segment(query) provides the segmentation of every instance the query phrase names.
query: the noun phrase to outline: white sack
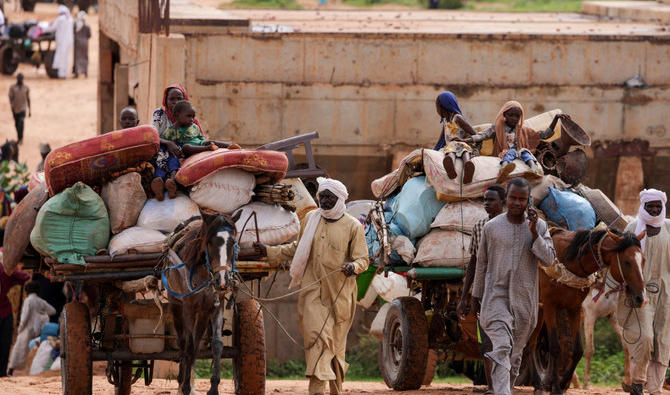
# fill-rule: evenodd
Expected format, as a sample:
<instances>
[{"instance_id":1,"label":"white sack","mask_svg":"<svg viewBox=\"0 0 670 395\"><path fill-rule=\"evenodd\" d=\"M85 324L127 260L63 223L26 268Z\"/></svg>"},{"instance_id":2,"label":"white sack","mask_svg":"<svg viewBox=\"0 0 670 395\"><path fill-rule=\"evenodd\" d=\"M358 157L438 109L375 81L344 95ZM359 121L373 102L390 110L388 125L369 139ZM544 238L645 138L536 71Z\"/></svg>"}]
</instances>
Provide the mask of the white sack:
<instances>
[{"instance_id":1,"label":"white sack","mask_svg":"<svg viewBox=\"0 0 670 395\"><path fill-rule=\"evenodd\" d=\"M29 373L31 375L35 375L45 371L47 366L51 360L51 353L53 349L53 346L49 340L43 340L40 344L36 353L32 361Z\"/></svg>"},{"instance_id":2,"label":"white sack","mask_svg":"<svg viewBox=\"0 0 670 395\"><path fill-rule=\"evenodd\" d=\"M108 210L111 230L113 234L117 234L127 228L134 226L146 201L146 194L142 186L140 173L132 172L121 176L107 183L102 187L101 196Z\"/></svg>"},{"instance_id":3,"label":"white sack","mask_svg":"<svg viewBox=\"0 0 670 395\"><path fill-rule=\"evenodd\" d=\"M242 213L236 224L236 230L240 233L252 212L256 211L258 223L260 242L269 245L277 245L282 244L290 240L299 234L300 230L300 223L298 217L295 213L286 210L279 206L266 204L259 202L254 202L241 207ZM256 227L254 219L250 218L240 239L240 247L244 248L251 247L256 240Z\"/></svg>"},{"instance_id":4,"label":"white sack","mask_svg":"<svg viewBox=\"0 0 670 395\"><path fill-rule=\"evenodd\" d=\"M466 201L448 203L442 208L431 225L431 228L439 228L445 230L457 230L470 233L476 223L483 219L488 217L481 200L468 200Z\"/></svg>"},{"instance_id":5,"label":"white sack","mask_svg":"<svg viewBox=\"0 0 670 395\"><path fill-rule=\"evenodd\" d=\"M397 253L406 263L411 263L414 259L416 253L416 249L410 240L410 239L405 236L401 235L390 235L389 240L391 245L391 249Z\"/></svg>"},{"instance_id":6,"label":"white sack","mask_svg":"<svg viewBox=\"0 0 670 395\"><path fill-rule=\"evenodd\" d=\"M215 211L219 213L230 214L242 206L250 202L254 194L255 182L255 176L248 172L234 168L219 170L204 178L191 188L190 197L199 207Z\"/></svg>"},{"instance_id":7,"label":"white sack","mask_svg":"<svg viewBox=\"0 0 670 395\"><path fill-rule=\"evenodd\" d=\"M393 272L388 272L388 278L383 274L375 274L371 283L371 285L382 299L388 302L392 302L396 298L410 295L410 290L407 284L406 278Z\"/></svg>"},{"instance_id":8,"label":"white sack","mask_svg":"<svg viewBox=\"0 0 670 395\"><path fill-rule=\"evenodd\" d=\"M423 267L461 267L469 261L470 257L469 251L470 241L470 236L464 233L457 231L434 229L419 241L418 251L413 263Z\"/></svg>"},{"instance_id":9,"label":"white sack","mask_svg":"<svg viewBox=\"0 0 670 395\"><path fill-rule=\"evenodd\" d=\"M116 235L110 240L108 249L111 256L121 255L128 253L150 253L161 252L166 236L159 231L137 227L131 227Z\"/></svg>"},{"instance_id":10,"label":"white sack","mask_svg":"<svg viewBox=\"0 0 670 395\"><path fill-rule=\"evenodd\" d=\"M200 217L200 212L197 204L182 193L178 193L174 199L167 198L167 195L161 203L155 199L151 199L147 201L138 218L137 226L148 229L156 230L166 233L170 233L182 222L194 216Z\"/></svg>"},{"instance_id":11,"label":"white sack","mask_svg":"<svg viewBox=\"0 0 670 395\"><path fill-rule=\"evenodd\" d=\"M49 370L54 371L59 371L61 368L61 359L59 355L54 361L51 366Z\"/></svg>"}]
</instances>

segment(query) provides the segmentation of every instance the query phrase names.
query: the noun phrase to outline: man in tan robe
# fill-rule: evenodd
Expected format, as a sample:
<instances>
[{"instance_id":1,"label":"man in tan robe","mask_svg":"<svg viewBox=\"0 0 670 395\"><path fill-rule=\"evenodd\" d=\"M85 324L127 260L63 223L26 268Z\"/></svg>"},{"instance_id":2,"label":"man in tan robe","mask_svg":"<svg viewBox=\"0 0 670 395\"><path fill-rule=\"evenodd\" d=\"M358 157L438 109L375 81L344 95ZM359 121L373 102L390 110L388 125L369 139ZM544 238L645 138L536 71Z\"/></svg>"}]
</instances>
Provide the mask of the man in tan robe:
<instances>
[{"instance_id":1,"label":"man in tan robe","mask_svg":"<svg viewBox=\"0 0 670 395\"><path fill-rule=\"evenodd\" d=\"M489 221L484 225L478 250L475 279L472 290L472 309L475 314L480 313L479 318L482 327L491 340L492 350L484 355L493 361L491 374L495 395L510 395L520 367L523 351L537 323L539 298L538 291L538 262L544 266L548 266L555 260L555 250L546 223L538 217L534 209L528 207L530 195L530 186L525 179L515 178L510 181L506 192L507 213L499 215Z\"/></svg>"},{"instance_id":2,"label":"man in tan robe","mask_svg":"<svg viewBox=\"0 0 670 395\"><path fill-rule=\"evenodd\" d=\"M292 260L290 272L292 278L291 287L298 285L308 286L299 293L298 308L299 325L304 339L306 366L306 375L309 379L309 395L324 394L326 381L330 383L330 394L341 394L342 384L348 365L345 361L346 339L354 318L357 289L355 274L360 274L368 268L368 253L362 225L345 211L344 203L348 196L346 187L337 180L319 178L318 200L320 208L309 213L302 224L299 240L289 244L278 246L267 246L256 244L260 254L265 255L272 261L283 261Z\"/></svg>"},{"instance_id":3,"label":"man in tan robe","mask_svg":"<svg viewBox=\"0 0 670 395\"><path fill-rule=\"evenodd\" d=\"M648 303L635 312L625 304L625 293L621 293L616 317L623 328L626 339L630 341L638 340L628 346L631 357L630 370L632 381L631 394L642 395L645 382L648 393L654 395L661 394L670 355L670 220L665 218L667 198L665 193L651 188L640 193L640 206L637 220L629 224L626 230L638 235L646 230L646 236L640 241L645 259L643 275L648 288Z\"/></svg>"}]
</instances>

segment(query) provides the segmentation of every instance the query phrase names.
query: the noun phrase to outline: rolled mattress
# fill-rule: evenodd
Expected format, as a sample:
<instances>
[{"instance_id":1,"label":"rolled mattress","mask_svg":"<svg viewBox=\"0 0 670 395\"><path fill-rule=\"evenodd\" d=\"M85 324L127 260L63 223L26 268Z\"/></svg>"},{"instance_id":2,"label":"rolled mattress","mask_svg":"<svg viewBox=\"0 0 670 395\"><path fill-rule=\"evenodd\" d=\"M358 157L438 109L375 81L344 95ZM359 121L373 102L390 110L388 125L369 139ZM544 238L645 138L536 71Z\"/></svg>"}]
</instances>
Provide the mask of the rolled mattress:
<instances>
[{"instance_id":1,"label":"rolled mattress","mask_svg":"<svg viewBox=\"0 0 670 395\"><path fill-rule=\"evenodd\" d=\"M49 192L53 195L79 182L87 184L100 184L114 172L127 169L145 161L149 161L158 151L160 143L158 132L150 124L112 132L63 146L50 152L45 161L45 177Z\"/></svg>"}]
</instances>

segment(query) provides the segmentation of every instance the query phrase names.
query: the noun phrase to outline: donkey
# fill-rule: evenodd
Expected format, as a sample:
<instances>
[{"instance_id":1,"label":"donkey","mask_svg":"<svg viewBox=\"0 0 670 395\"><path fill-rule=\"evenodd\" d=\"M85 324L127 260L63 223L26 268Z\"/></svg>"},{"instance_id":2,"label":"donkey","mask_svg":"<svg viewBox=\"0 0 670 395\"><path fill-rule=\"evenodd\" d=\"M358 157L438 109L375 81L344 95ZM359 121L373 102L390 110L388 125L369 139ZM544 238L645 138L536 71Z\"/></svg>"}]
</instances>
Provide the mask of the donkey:
<instances>
[{"instance_id":1,"label":"donkey","mask_svg":"<svg viewBox=\"0 0 670 395\"><path fill-rule=\"evenodd\" d=\"M628 348L626 343L623 338L622 329L617 320L616 315L619 294L620 290L612 285L616 283L608 275L608 280L600 284L595 284L591 287L587 296L582 304L582 309L584 316L583 322L585 345L585 355L584 353L585 365L583 383L584 389L589 389L590 381L591 361L594 354L594 329L596 321L602 317L607 317L619 338L621 342L625 357L624 378L622 382L622 387L625 392L630 392L630 387L632 382L630 374L630 362Z\"/></svg>"},{"instance_id":2,"label":"donkey","mask_svg":"<svg viewBox=\"0 0 670 395\"><path fill-rule=\"evenodd\" d=\"M539 282L541 308L537 326L529 345L533 347L536 365L535 389L560 394L567 390L576 367L583 354L580 332L581 322L581 305L588 293L588 289L573 288L553 280L544 271L540 271ZM563 263L567 270L580 277L586 277L598 271L609 271L618 288L624 290L631 306L641 307L646 297L645 281L642 272L644 257L639 243L645 232L637 236L631 233L617 234L607 230L585 230L573 232L562 229L552 229L551 233L558 261Z\"/></svg>"},{"instance_id":3,"label":"donkey","mask_svg":"<svg viewBox=\"0 0 670 395\"><path fill-rule=\"evenodd\" d=\"M223 319L220 292L227 288L229 270L236 253L236 229L235 224L241 214L240 210L232 216L202 214L202 219L197 217L189 219L180 225L168 239L167 244L169 248L166 253L170 259L163 259L161 266L163 286L168 290L168 300L178 336L180 355L178 379L180 395L192 395L192 375L201 341L209 325L212 333L212 373L208 395L217 395L220 378L220 361L223 349L222 333ZM174 266L169 267L168 261Z\"/></svg>"}]
</instances>

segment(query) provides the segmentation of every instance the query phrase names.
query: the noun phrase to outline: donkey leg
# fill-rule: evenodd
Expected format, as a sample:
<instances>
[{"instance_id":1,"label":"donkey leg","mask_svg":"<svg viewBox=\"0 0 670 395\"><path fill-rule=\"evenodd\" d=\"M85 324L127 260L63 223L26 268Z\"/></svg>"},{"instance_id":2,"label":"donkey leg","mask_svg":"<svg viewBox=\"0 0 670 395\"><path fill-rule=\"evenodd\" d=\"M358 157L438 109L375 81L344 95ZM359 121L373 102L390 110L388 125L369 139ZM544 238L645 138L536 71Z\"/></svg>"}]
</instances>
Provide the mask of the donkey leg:
<instances>
[{"instance_id":1,"label":"donkey leg","mask_svg":"<svg viewBox=\"0 0 670 395\"><path fill-rule=\"evenodd\" d=\"M210 381L211 385L207 395L219 395L218 388L220 381L220 369L221 365L220 361L223 348L222 336L223 316L221 308L217 307L211 319L212 339L211 343L212 351L212 375Z\"/></svg>"},{"instance_id":2,"label":"donkey leg","mask_svg":"<svg viewBox=\"0 0 670 395\"><path fill-rule=\"evenodd\" d=\"M581 340L581 335L579 330L580 325L579 321L575 322L570 322L570 332L573 336L575 342L574 347L571 353L569 363L565 371L561 381L560 386L563 391L567 391L573 379L576 367L583 355L583 346ZM576 388L578 388L579 383L577 378Z\"/></svg>"},{"instance_id":3,"label":"donkey leg","mask_svg":"<svg viewBox=\"0 0 670 395\"><path fill-rule=\"evenodd\" d=\"M182 307L179 303L170 302L170 308L174 321L175 330L177 334L177 343L179 350L179 367L177 379L179 386L178 393L182 393L182 388L184 376L184 355L186 348L186 339L189 334L185 333L182 320L183 320Z\"/></svg>"},{"instance_id":4,"label":"donkey leg","mask_svg":"<svg viewBox=\"0 0 670 395\"><path fill-rule=\"evenodd\" d=\"M597 317L591 309L584 308L584 333L586 346L584 355L585 361L585 367L583 381L583 389L590 389L590 379L591 363L594 353L594 328Z\"/></svg>"}]
</instances>

